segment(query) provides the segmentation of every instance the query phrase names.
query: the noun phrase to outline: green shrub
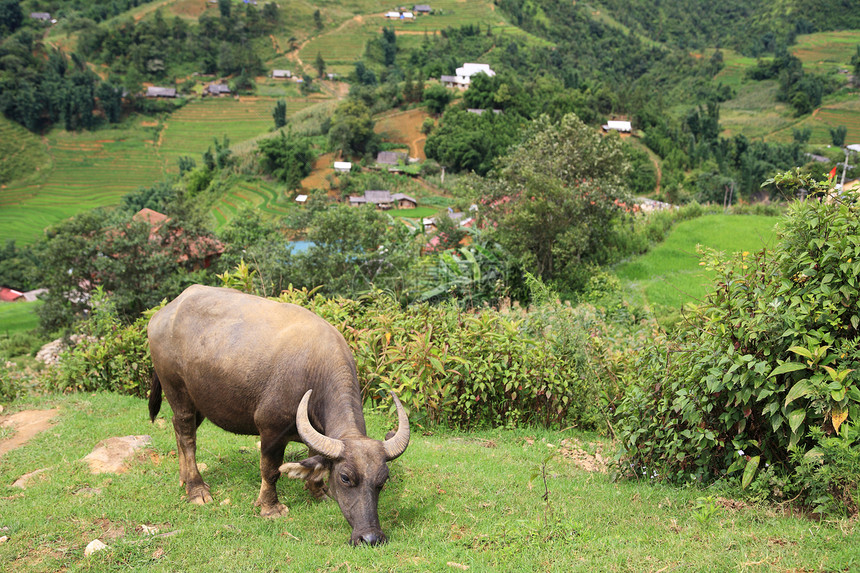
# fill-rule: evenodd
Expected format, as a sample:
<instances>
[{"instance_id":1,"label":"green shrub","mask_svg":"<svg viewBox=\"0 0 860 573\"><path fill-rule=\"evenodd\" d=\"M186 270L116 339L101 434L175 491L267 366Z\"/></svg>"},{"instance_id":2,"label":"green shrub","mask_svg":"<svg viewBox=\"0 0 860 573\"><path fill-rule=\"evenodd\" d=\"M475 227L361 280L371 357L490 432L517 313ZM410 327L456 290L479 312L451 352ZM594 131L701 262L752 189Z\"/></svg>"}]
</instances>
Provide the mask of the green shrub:
<instances>
[{"instance_id":1,"label":"green shrub","mask_svg":"<svg viewBox=\"0 0 860 573\"><path fill-rule=\"evenodd\" d=\"M129 325L123 325L110 301L99 289L95 294L92 315L82 323L76 345L61 353L59 363L48 373L46 385L49 390L66 392L73 391L95 391L100 390L113 391L140 397L146 397L151 384L152 368L146 332L148 316L140 318Z\"/></svg>"},{"instance_id":2,"label":"green shrub","mask_svg":"<svg viewBox=\"0 0 860 573\"><path fill-rule=\"evenodd\" d=\"M719 274L707 300L676 333L655 338L655 346L634 356L625 374L629 387L616 412L621 438L620 469L634 475L675 481L710 480L726 475L737 475L746 488L762 467L785 476L801 468L806 455L824 448L827 438L839 436L843 422L860 420L860 402L858 329L860 322L857 300L860 289L860 206L855 195L845 195L837 201L811 200L792 204L779 230L779 241L773 252L741 253L726 261L710 252L707 264ZM803 475L829 480L829 488L845 483L856 489L856 466L829 466L828 472L810 471ZM777 185L806 187L814 196L828 189L796 172L774 178ZM810 495L814 488L811 482L794 486Z\"/></svg>"},{"instance_id":3,"label":"green shrub","mask_svg":"<svg viewBox=\"0 0 860 573\"><path fill-rule=\"evenodd\" d=\"M606 329L605 314L591 306L569 307L551 299L544 302L538 313L486 310L464 311L455 304L437 305L417 304L404 310L393 298L377 291L356 300L316 298L306 290L286 290L278 300L306 306L336 326L345 336L354 353L365 399L382 400L390 389L398 394L417 422L439 423L462 427L530 425L574 425L590 429L605 429L606 401L600 397L614 393L602 385L615 383L611 377L601 377L590 352L604 352L599 333Z\"/></svg>"}]
</instances>

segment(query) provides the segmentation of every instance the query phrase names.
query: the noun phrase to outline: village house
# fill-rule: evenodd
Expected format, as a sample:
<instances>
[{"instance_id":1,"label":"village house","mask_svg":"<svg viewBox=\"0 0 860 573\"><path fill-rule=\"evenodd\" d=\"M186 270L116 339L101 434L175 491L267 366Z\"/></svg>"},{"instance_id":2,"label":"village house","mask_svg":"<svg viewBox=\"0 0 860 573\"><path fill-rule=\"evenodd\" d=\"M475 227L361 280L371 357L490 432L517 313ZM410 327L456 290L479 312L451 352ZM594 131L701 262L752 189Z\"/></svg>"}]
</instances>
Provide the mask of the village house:
<instances>
[{"instance_id":1,"label":"village house","mask_svg":"<svg viewBox=\"0 0 860 573\"><path fill-rule=\"evenodd\" d=\"M496 75L488 64L472 63L466 63L461 67L456 69L456 75L452 76L444 75L440 77L440 81L445 87L449 87L464 90L468 89L471 83L471 77L477 74L483 73L491 77Z\"/></svg>"},{"instance_id":2,"label":"village house","mask_svg":"<svg viewBox=\"0 0 860 573\"><path fill-rule=\"evenodd\" d=\"M208 86L207 91L208 94L214 96L219 96L223 94L229 95L231 92L227 84L213 83Z\"/></svg>"},{"instance_id":3,"label":"village house","mask_svg":"<svg viewBox=\"0 0 860 573\"><path fill-rule=\"evenodd\" d=\"M148 208L143 208L131 218L136 221L143 221L149 224L151 228L149 241L164 240L174 253L177 261L186 265L192 270L207 268L224 252L225 248L223 244L215 238L203 236L192 239L188 238L182 228L173 229L165 239L160 236L161 228L171 220L168 216Z\"/></svg>"},{"instance_id":4,"label":"village house","mask_svg":"<svg viewBox=\"0 0 860 573\"><path fill-rule=\"evenodd\" d=\"M386 190L366 190L363 196L350 196L350 206L359 206L370 203L375 205L377 209L383 210L387 210L392 208L394 200L390 192Z\"/></svg>"},{"instance_id":5,"label":"village house","mask_svg":"<svg viewBox=\"0 0 860 573\"><path fill-rule=\"evenodd\" d=\"M12 302L19 301L24 299L24 293L20 291L13 289L9 287L0 287L0 301L5 302Z\"/></svg>"},{"instance_id":6,"label":"village house","mask_svg":"<svg viewBox=\"0 0 860 573\"><path fill-rule=\"evenodd\" d=\"M409 196L402 193L396 193L392 194L386 190L368 190L361 196L350 196L349 200L351 206L357 207L367 204L371 204L375 205L377 209L386 210L396 207L405 209L416 208L418 204L417 200Z\"/></svg>"},{"instance_id":7,"label":"village house","mask_svg":"<svg viewBox=\"0 0 860 573\"><path fill-rule=\"evenodd\" d=\"M384 14L385 19L406 20L413 20L415 16L413 12L405 11L389 11Z\"/></svg>"},{"instance_id":8,"label":"village house","mask_svg":"<svg viewBox=\"0 0 860 573\"><path fill-rule=\"evenodd\" d=\"M31 12L29 16L32 19L38 20L46 22L51 22L51 17L50 13L44 12Z\"/></svg>"},{"instance_id":9,"label":"village house","mask_svg":"<svg viewBox=\"0 0 860 573\"><path fill-rule=\"evenodd\" d=\"M349 173L352 168L352 162L335 161L333 167L336 172L341 173Z\"/></svg>"},{"instance_id":10,"label":"village house","mask_svg":"<svg viewBox=\"0 0 860 573\"><path fill-rule=\"evenodd\" d=\"M603 130L607 132L612 131L617 131L621 133L630 133L632 130L632 126L630 121L625 121L609 120L606 124L602 126Z\"/></svg>"},{"instance_id":11,"label":"village house","mask_svg":"<svg viewBox=\"0 0 860 573\"><path fill-rule=\"evenodd\" d=\"M391 197L397 204L398 208L405 209L417 208L418 204L417 200L409 196L402 193L396 193Z\"/></svg>"},{"instance_id":12,"label":"village house","mask_svg":"<svg viewBox=\"0 0 860 573\"><path fill-rule=\"evenodd\" d=\"M415 5L413 9L415 13L423 15L430 14L432 11L430 5L426 4L420 5Z\"/></svg>"},{"instance_id":13,"label":"village house","mask_svg":"<svg viewBox=\"0 0 860 573\"><path fill-rule=\"evenodd\" d=\"M147 88L146 97L152 97L175 98L177 91L175 88L170 88L151 86Z\"/></svg>"},{"instance_id":14,"label":"village house","mask_svg":"<svg viewBox=\"0 0 860 573\"><path fill-rule=\"evenodd\" d=\"M271 77L274 79L288 79L292 77L292 72L289 70L276 69L272 71Z\"/></svg>"}]
</instances>

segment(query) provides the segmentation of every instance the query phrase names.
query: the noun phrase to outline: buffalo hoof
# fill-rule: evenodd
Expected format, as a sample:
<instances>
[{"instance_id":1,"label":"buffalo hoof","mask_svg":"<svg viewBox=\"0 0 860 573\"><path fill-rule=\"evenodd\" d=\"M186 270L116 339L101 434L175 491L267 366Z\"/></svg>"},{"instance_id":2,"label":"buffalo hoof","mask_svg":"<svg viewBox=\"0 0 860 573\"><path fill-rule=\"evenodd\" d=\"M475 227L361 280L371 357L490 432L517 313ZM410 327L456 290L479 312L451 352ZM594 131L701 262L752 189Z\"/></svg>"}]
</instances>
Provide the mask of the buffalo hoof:
<instances>
[{"instance_id":1,"label":"buffalo hoof","mask_svg":"<svg viewBox=\"0 0 860 573\"><path fill-rule=\"evenodd\" d=\"M285 516L289 513L289 509L286 505L279 503L275 504L266 506L261 506L260 515L261 517L270 518L276 518L280 517Z\"/></svg>"},{"instance_id":2,"label":"buffalo hoof","mask_svg":"<svg viewBox=\"0 0 860 573\"><path fill-rule=\"evenodd\" d=\"M202 505L213 501L213 500L208 487L204 485L193 488L188 491L188 501L193 504Z\"/></svg>"}]
</instances>

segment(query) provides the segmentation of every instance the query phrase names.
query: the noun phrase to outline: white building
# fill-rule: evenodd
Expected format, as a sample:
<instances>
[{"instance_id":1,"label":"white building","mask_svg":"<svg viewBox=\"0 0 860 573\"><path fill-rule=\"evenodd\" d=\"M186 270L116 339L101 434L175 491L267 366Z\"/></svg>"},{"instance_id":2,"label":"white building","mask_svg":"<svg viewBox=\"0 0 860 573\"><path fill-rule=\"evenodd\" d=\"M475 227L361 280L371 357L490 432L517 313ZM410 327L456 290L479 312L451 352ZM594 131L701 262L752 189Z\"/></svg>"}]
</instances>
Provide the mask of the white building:
<instances>
[{"instance_id":1,"label":"white building","mask_svg":"<svg viewBox=\"0 0 860 573\"><path fill-rule=\"evenodd\" d=\"M606 131L616 131L624 133L630 133L632 130L632 125L630 121L625 121L609 120L606 124L601 127Z\"/></svg>"},{"instance_id":2,"label":"white building","mask_svg":"<svg viewBox=\"0 0 860 573\"><path fill-rule=\"evenodd\" d=\"M457 81L460 85L468 87L471 82L471 77L479 73L483 73L490 77L497 75L495 73L488 64L472 63L466 63L461 67L456 69L456 73Z\"/></svg>"}]
</instances>

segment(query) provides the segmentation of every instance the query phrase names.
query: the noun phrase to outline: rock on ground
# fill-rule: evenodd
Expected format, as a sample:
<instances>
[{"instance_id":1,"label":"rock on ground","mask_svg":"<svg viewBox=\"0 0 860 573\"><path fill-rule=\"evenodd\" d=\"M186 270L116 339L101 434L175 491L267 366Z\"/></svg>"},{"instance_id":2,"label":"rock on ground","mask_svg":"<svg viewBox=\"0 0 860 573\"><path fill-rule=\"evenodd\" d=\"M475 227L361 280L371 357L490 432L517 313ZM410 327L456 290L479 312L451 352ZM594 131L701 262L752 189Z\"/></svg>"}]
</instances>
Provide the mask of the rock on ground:
<instances>
[{"instance_id":1,"label":"rock on ground","mask_svg":"<svg viewBox=\"0 0 860 573\"><path fill-rule=\"evenodd\" d=\"M91 453L83 458L89 465L91 473L124 473L127 469L126 462L138 450L151 443L152 439L149 435L140 435L138 436L130 436L109 438L98 443Z\"/></svg>"}]
</instances>

